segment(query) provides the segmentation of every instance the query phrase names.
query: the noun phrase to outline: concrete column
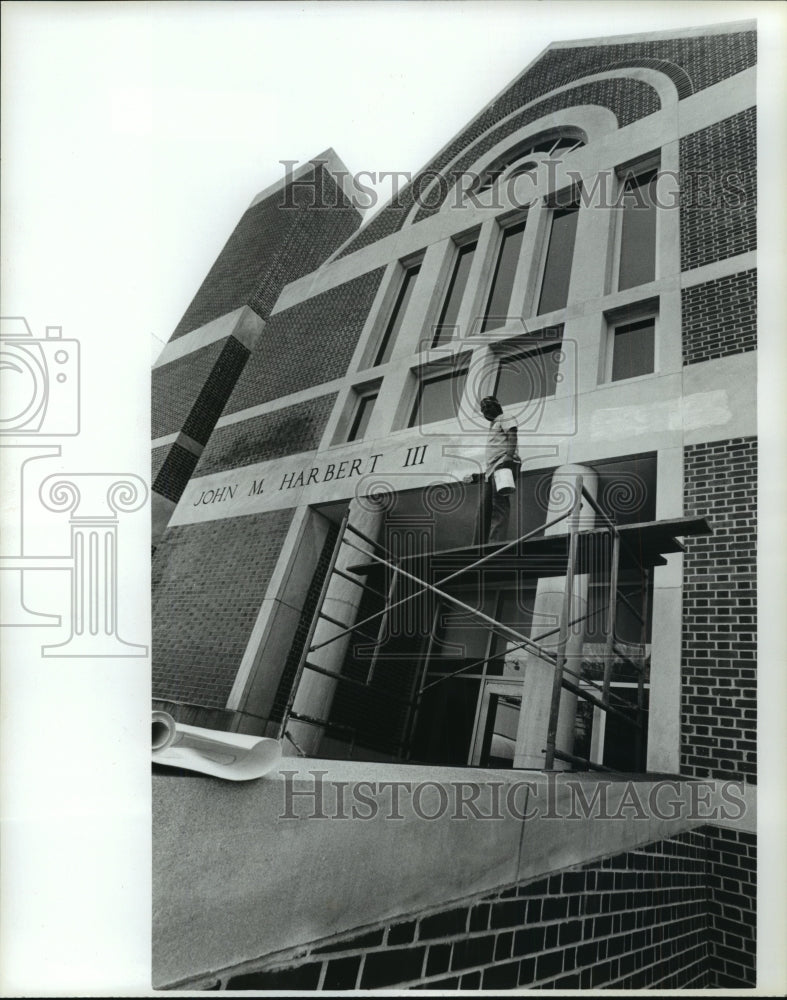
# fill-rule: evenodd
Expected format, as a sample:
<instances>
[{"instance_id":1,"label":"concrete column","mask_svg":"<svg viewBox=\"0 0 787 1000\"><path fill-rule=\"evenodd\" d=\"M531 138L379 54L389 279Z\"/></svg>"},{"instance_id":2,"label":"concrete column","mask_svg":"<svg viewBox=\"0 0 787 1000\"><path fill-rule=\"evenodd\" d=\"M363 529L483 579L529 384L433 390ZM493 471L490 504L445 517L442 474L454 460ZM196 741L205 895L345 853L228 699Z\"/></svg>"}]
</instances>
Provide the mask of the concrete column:
<instances>
[{"instance_id":1,"label":"concrete column","mask_svg":"<svg viewBox=\"0 0 787 1000\"><path fill-rule=\"evenodd\" d=\"M521 304L523 317L533 317L529 324L532 330L540 326L539 320L535 318L541 282L541 273L546 254L545 237L551 213L542 199L538 199L528 209L519 267L517 273L513 301Z\"/></svg>"},{"instance_id":2,"label":"concrete column","mask_svg":"<svg viewBox=\"0 0 787 1000\"><path fill-rule=\"evenodd\" d=\"M339 681L307 668L302 673L293 706L295 713L323 720L328 718ZM356 622L362 595L362 589L334 572L331 577L322 610L332 618L351 626ZM383 521L383 509L372 499L361 497L350 500L349 524L377 542ZM335 673L341 673L353 636L348 634L308 655L309 662ZM308 756L317 756L326 729L292 719L288 722L287 729L297 745ZM346 571L347 566L372 561L349 545L341 544L335 568ZM339 633L342 628L321 617L318 622L311 645L318 645ZM372 547L349 531L345 534L349 541L368 552ZM377 623L371 622L368 628L369 634L375 634ZM290 743L285 740L284 753L294 752Z\"/></svg>"},{"instance_id":3,"label":"concrete column","mask_svg":"<svg viewBox=\"0 0 787 1000\"><path fill-rule=\"evenodd\" d=\"M680 553L667 556L667 565L654 568L653 609L651 635L650 702L649 712L647 766L648 770L678 773L680 769L681 719L681 656L682 634L683 558ZM660 449L658 453L657 520L680 517L684 515L684 446Z\"/></svg>"},{"instance_id":4,"label":"concrete column","mask_svg":"<svg viewBox=\"0 0 787 1000\"><path fill-rule=\"evenodd\" d=\"M528 651L525 658L521 706L514 766L518 768L543 769L554 673L553 666ZM574 500L576 477L582 474L584 487L595 500L598 484L597 474L587 466L570 464L558 468L552 477L546 521L550 520L569 509ZM531 639L560 623L566 579L562 577L545 577L538 580ZM564 690L561 697L556 749L572 752L576 710L576 696ZM582 654L584 623L579 623L570 630L566 652L566 666L578 672ZM588 575L577 575L574 579L571 619L580 616L587 608ZM594 510L583 500L580 515L580 530L587 530L593 527L595 520ZM571 521L567 518L546 531L546 535L567 533ZM547 648L554 652L558 642L557 634L544 641ZM556 759L555 768L562 771L570 766Z\"/></svg>"},{"instance_id":5,"label":"concrete column","mask_svg":"<svg viewBox=\"0 0 787 1000\"><path fill-rule=\"evenodd\" d=\"M606 203L605 192L612 194L611 188L613 181L604 170L602 178L598 175L586 179L590 192L596 192L588 204L581 205L578 216L568 300L569 307L581 306L602 297L612 276L609 270L614 242L614 226L616 214Z\"/></svg>"},{"instance_id":6,"label":"concrete column","mask_svg":"<svg viewBox=\"0 0 787 1000\"><path fill-rule=\"evenodd\" d=\"M480 337L480 330L493 269L496 258L498 227L495 219L490 219L483 223L479 230L476 250L473 257L463 298L457 317L458 338Z\"/></svg>"},{"instance_id":7,"label":"concrete column","mask_svg":"<svg viewBox=\"0 0 787 1000\"><path fill-rule=\"evenodd\" d=\"M391 359L410 357L416 352L429 349L433 332L431 324L446 284L447 257L451 256L451 240L445 240L427 247L396 342L392 348Z\"/></svg>"}]
</instances>

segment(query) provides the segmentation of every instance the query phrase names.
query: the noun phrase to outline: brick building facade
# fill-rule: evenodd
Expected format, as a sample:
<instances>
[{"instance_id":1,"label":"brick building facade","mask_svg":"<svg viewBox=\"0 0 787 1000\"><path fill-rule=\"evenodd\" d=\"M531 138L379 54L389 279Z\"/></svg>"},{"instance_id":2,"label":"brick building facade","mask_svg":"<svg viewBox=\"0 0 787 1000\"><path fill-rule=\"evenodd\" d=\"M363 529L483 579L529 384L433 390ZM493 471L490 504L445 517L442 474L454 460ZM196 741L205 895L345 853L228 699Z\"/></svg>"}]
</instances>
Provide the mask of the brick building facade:
<instances>
[{"instance_id":1,"label":"brick building facade","mask_svg":"<svg viewBox=\"0 0 787 1000\"><path fill-rule=\"evenodd\" d=\"M602 510L620 526L706 520L641 573L623 569L618 637L646 671L647 737L640 758L612 716L571 709L570 748L618 773L741 783L746 804L743 825L693 822L649 839L632 822L624 839L545 860L536 874L394 901L384 908L293 931L291 947L233 951L200 967L171 960L177 945L160 946L159 983L235 989L354 989L422 986L435 989L747 987L755 984L755 826L747 789L756 783L756 32L747 24L646 36L553 44L487 106L385 207L362 227L340 162L330 150L258 197L240 221L153 369L153 697L182 722L283 738L286 753L341 770L349 761L418 770L419 766L530 769L522 733L540 724L528 693L534 666L455 615L440 618L437 654L416 600L412 620L387 617L384 633L363 628L393 583L370 570L361 585L333 580L370 556L339 554L345 513L376 544L430 573L423 554L471 547L478 489L464 480L481 469L487 428L476 418L479 398L494 392L518 427L521 467L506 538L531 533L559 507L561 486L580 472ZM544 599L538 573L507 583L492 575L455 592L493 617L536 635ZM447 682L422 700L417 720L401 708L422 677ZM592 660L601 635L588 612L575 656ZM636 688L622 655L611 684L620 705ZM598 582L586 568L582 606L603 613ZM305 643L321 647L317 671L303 668ZM627 609L640 591L645 612L641 629ZM338 621L311 629L317 613L330 606ZM349 641L326 641L360 622ZM467 660L463 678L441 676ZM518 720L505 738L504 711Z\"/></svg>"}]
</instances>

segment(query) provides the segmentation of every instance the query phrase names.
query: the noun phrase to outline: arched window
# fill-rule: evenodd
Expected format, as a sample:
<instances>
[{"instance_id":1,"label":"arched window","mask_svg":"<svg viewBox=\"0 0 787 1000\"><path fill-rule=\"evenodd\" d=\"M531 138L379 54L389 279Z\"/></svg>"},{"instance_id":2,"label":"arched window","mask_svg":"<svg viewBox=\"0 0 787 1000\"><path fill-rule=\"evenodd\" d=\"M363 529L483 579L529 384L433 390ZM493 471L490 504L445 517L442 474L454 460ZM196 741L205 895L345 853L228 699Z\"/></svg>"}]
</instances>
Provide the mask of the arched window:
<instances>
[{"instance_id":1,"label":"arched window","mask_svg":"<svg viewBox=\"0 0 787 1000\"><path fill-rule=\"evenodd\" d=\"M479 176L469 193L478 194L488 190L504 177L513 177L528 173L535 173L541 161L565 156L585 145L585 135L578 129L562 129L558 132L553 130L548 133L542 133L516 145L493 161Z\"/></svg>"}]
</instances>

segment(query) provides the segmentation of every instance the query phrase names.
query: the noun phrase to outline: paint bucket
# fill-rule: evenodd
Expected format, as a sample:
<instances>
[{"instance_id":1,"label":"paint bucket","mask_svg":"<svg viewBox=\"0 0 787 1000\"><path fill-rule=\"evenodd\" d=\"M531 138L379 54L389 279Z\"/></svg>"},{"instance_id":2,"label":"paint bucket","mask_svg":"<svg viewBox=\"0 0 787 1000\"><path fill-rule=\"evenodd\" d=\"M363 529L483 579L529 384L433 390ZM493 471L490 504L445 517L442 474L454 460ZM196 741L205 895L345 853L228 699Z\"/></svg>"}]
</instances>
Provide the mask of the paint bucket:
<instances>
[{"instance_id":1,"label":"paint bucket","mask_svg":"<svg viewBox=\"0 0 787 1000\"><path fill-rule=\"evenodd\" d=\"M509 495L515 491L515 484L512 472L509 467L500 467L494 470L494 479L495 491L501 495Z\"/></svg>"}]
</instances>

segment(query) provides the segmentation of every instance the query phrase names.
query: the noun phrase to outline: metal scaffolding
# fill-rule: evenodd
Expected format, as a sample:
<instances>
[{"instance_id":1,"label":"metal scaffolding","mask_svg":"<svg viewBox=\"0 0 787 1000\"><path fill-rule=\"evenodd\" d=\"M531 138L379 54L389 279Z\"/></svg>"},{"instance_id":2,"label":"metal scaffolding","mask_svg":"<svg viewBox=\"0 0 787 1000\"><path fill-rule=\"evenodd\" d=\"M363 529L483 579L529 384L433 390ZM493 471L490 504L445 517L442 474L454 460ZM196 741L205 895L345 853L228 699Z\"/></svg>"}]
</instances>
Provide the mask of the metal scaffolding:
<instances>
[{"instance_id":1,"label":"metal scaffolding","mask_svg":"<svg viewBox=\"0 0 787 1000\"><path fill-rule=\"evenodd\" d=\"M339 526L339 539L328 566L279 729L279 738L286 737L298 748L287 728L290 719L328 731L354 732L349 727L295 712L294 705L303 671L310 670L344 684L369 689L377 671L390 612L427 592L437 598L425 649L407 697L386 693L407 710L397 757L409 760L425 691L479 666L523 648L553 672L551 700L544 750L544 770L554 770L556 759L584 769L608 771L600 761L579 757L556 745L562 693L565 689L633 729L637 772L645 770L645 684L648 665L646 634L648 614L648 573L653 566L665 564L664 554L684 551L676 536L710 533L706 520L686 518L624 526L617 525L584 486L583 477L578 474L568 510L508 543L395 558L380 544L350 523L348 507ZM446 585L484 566L505 572L521 572L531 564L535 576L564 576L562 607L558 625L532 638L447 592ZM427 682L429 666L440 623L441 601L467 614L514 645ZM375 621L380 623L366 677L362 680L320 666L309 659L315 652ZM600 613L604 614L603 677L600 684L582 671L589 663L582 657L577 670L567 664L567 648L571 629ZM383 600L382 609L351 625L325 613L323 606L334 574ZM573 617L575 577L587 566L608 566L607 603L600 610ZM448 556L461 559L464 565L433 583L409 571L403 564L425 555L435 565ZM637 678L636 706L610 690L614 665L622 662L635 671ZM620 600L640 624L640 641L634 655L616 632L617 605ZM620 567L624 560L627 568L636 567L640 576L640 606L636 608L619 586ZM367 562L341 570L336 565L342 544L360 553ZM365 577L376 567L390 571L391 577L387 593L371 587ZM315 634L320 618L339 629L332 637L315 644ZM591 529L581 529L581 513L584 500L601 521ZM568 531L545 535L546 530L567 520ZM415 589L396 599L397 586L405 581ZM555 647L543 644L557 634Z\"/></svg>"}]
</instances>

